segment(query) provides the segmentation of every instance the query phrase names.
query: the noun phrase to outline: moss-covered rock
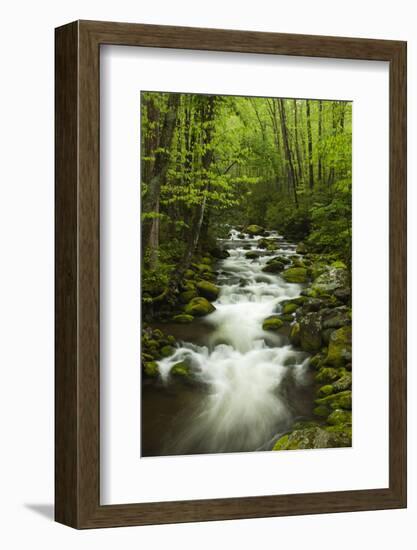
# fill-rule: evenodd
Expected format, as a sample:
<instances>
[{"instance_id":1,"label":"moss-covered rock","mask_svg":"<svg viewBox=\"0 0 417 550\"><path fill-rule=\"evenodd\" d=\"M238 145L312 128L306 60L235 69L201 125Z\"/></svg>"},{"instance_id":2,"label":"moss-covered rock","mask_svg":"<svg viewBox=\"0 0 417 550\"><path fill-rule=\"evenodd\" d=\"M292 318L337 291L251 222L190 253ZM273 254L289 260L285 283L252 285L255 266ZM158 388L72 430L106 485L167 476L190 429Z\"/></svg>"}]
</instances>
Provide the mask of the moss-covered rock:
<instances>
[{"instance_id":1,"label":"moss-covered rock","mask_svg":"<svg viewBox=\"0 0 417 550\"><path fill-rule=\"evenodd\" d=\"M347 304L351 302L351 293L350 289L347 285L346 287L342 287L338 288L334 291L334 297L341 302Z\"/></svg>"},{"instance_id":2,"label":"moss-covered rock","mask_svg":"<svg viewBox=\"0 0 417 550\"><path fill-rule=\"evenodd\" d=\"M219 259L225 259L229 257L231 255L230 254L227 250L217 247L215 247L210 250L210 253L214 258Z\"/></svg>"},{"instance_id":3,"label":"moss-covered rock","mask_svg":"<svg viewBox=\"0 0 417 550\"><path fill-rule=\"evenodd\" d=\"M349 390L337 393L321 398L315 400L315 404L319 406L324 406L329 408L329 414L332 410L341 409L351 410L352 406L352 392Z\"/></svg>"},{"instance_id":4,"label":"moss-covered rock","mask_svg":"<svg viewBox=\"0 0 417 550\"><path fill-rule=\"evenodd\" d=\"M352 337L351 326L346 326L332 332L330 336L328 348L328 354L325 363L338 367L350 362L352 357Z\"/></svg>"},{"instance_id":5,"label":"moss-covered rock","mask_svg":"<svg viewBox=\"0 0 417 550\"><path fill-rule=\"evenodd\" d=\"M201 263L193 263L192 266L201 277L201 274L210 274L214 271L213 270L212 266L207 264Z\"/></svg>"},{"instance_id":6,"label":"moss-covered rock","mask_svg":"<svg viewBox=\"0 0 417 550\"><path fill-rule=\"evenodd\" d=\"M265 249L267 249L270 243L269 239L263 238L257 242L257 246L260 248Z\"/></svg>"},{"instance_id":7,"label":"moss-covered rock","mask_svg":"<svg viewBox=\"0 0 417 550\"><path fill-rule=\"evenodd\" d=\"M318 383L330 383L336 381L339 377L338 369L329 367L322 367L324 368L320 368L318 372L315 376L315 381Z\"/></svg>"},{"instance_id":8,"label":"moss-covered rock","mask_svg":"<svg viewBox=\"0 0 417 550\"><path fill-rule=\"evenodd\" d=\"M192 269L187 269L184 275L185 279L191 279L195 278L196 274Z\"/></svg>"},{"instance_id":9,"label":"moss-covered rock","mask_svg":"<svg viewBox=\"0 0 417 550\"><path fill-rule=\"evenodd\" d=\"M186 304L192 299L198 296L197 291L195 290L188 290L181 293L180 292L179 298L180 302L184 304Z\"/></svg>"},{"instance_id":10,"label":"moss-covered rock","mask_svg":"<svg viewBox=\"0 0 417 550\"><path fill-rule=\"evenodd\" d=\"M349 372L345 372L347 373L343 375L337 380L333 383L333 387L336 392L339 392L351 389L352 387L352 374Z\"/></svg>"},{"instance_id":11,"label":"moss-covered rock","mask_svg":"<svg viewBox=\"0 0 417 550\"><path fill-rule=\"evenodd\" d=\"M284 314L291 314L295 312L300 306L295 303L291 303L291 302L283 305L282 312Z\"/></svg>"},{"instance_id":12,"label":"moss-covered rock","mask_svg":"<svg viewBox=\"0 0 417 550\"><path fill-rule=\"evenodd\" d=\"M310 364L313 368L317 369L321 369L323 365L326 355L327 351L325 354L322 349L321 351L317 353L312 357L310 359Z\"/></svg>"},{"instance_id":13,"label":"moss-covered rock","mask_svg":"<svg viewBox=\"0 0 417 550\"><path fill-rule=\"evenodd\" d=\"M186 291L195 290L196 288L196 286L195 281L192 281L187 279L183 279L180 284L179 287L181 291Z\"/></svg>"},{"instance_id":14,"label":"moss-covered rock","mask_svg":"<svg viewBox=\"0 0 417 550\"><path fill-rule=\"evenodd\" d=\"M160 351L162 357L168 357L174 353L175 349L173 346L169 345L166 345L162 347Z\"/></svg>"},{"instance_id":15,"label":"moss-covered rock","mask_svg":"<svg viewBox=\"0 0 417 550\"><path fill-rule=\"evenodd\" d=\"M308 301L308 297L304 296L300 296L296 298L291 298L293 299L289 300L289 303L297 304L298 306L302 306Z\"/></svg>"},{"instance_id":16,"label":"moss-covered rock","mask_svg":"<svg viewBox=\"0 0 417 550\"><path fill-rule=\"evenodd\" d=\"M300 327L299 323L294 323L291 328L290 332L289 337L291 344L297 347L300 345Z\"/></svg>"},{"instance_id":17,"label":"moss-covered rock","mask_svg":"<svg viewBox=\"0 0 417 550\"><path fill-rule=\"evenodd\" d=\"M194 318L193 315L187 314L177 314L179 315L175 315L172 320L175 322L185 324L192 322Z\"/></svg>"},{"instance_id":18,"label":"moss-covered rock","mask_svg":"<svg viewBox=\"0 0 417 550\"><path fill-rule=\"evenodd\" d=\"M202 280L197 282L196 287L199 295L205 298L210 301L216 300L219 294L220 290L216 285L206 280Z\"/></svg>"},{"instance_id":19,"label":"moss-covered rock","mask_svg":"<svg viewBox=\"0 0 417 550\"><path fill-rule=\"evenodd\" d=\"M267 265L268 264L276 262L279 262L285 265L287 265L291 263L291 261L288 257L283 255L279 255L272 258L267 261Z\"/></svg>"},{"instance_id":20,"label":"moss-covered rock","mask_svg":"<svg viewBox=\"0 0 417 550\"><path fill-rule=\"evenodd\" d=\"M347 269L341 269L333 267L327 267L314 281L312 285L312 289L320 294L329 294L333 293L336 289L348 287L349 283L349 275Z\"/></svg>"},{"instance_id":21,"label":"moss-covered rock","mask_svg":"<svg viewBox=\"0 0 417 550\"><path fill-rule=\"evenodd\" d=\"M321 322L321 317L319 313L311 312L313 313L308 313L299 319L300 329L300 345L303 350L312 353L319 351L322 347Z\"/></svg>"},{"instance_id":22,"label":"moss-covered rock","mask_svg":"<svg viewBox=\"0 0 417 550\"><path fill-rule=\"evenodd\" d=\"M327 426L324 428L326 432L335 436L340 440L344 442L343 447L350 447L352 444L352 426L345 424L339 424L335 425Z\"/></svg>"},{"instance_id":23,"label":"moss-covered rock","mask_svg":"<svg viewBox=\"0 0 417 550\"><path fill-rule=\"evenodd\" d=\"M257 259L259 257L260 253L256 251L251 250L245 253L245 257L248 259Z\"/></svg>"},{"instance_id":24,"label":"moss-covered rock","mask_svg":"<svg viewBox=\"0 0 417 550\"><path fill-rule=\"evenodd\" d=\"M346 271L347 267L346 264L342 261L338 260L333 262L332 261L331 267L338 269L345 269Z\"/></svg>"},{"instance_id":25,"label":"moss-covered rock","mask_svg":"<svg viewBox=\"0 0 417 550\"><path fill-rule=\"evenodd\" d=\"M319 426L318 422L314 420L300 420L295 422L292 426L292 431L297 430Z\"/></svg>"},{"instance_id":26,"label":"moss-covered rock","mask_svg":"<svg viewBox=\"0 0 417 550\"><path fill-rule=\"evenodd\" d=\"M340 424L345 425L351 425L352 423L352 415L351 411L344 410L340 409L336 409L329 415L327 419L327 423L331 425L336 425Z\"/></svg>"},{"instance_id":27,"label":"moss-covered rock","mask_svg":"<svg viewBox=\"0 0 417 550\"><path fill-rule=\"evenodd\" d=\"M296 430L289 434L285 435L278 440L272 450L289 450L306 449L329 448L333 448L350 446L351 443L348 437L343 433L329 431L318 426L307 428L300 430Z\"/></svg>"},{"instance_id":28,"label":"moss-covered rock","mask_svg":"<svg viewBox=\"0 0 417 550\"><path fill-rule=\"evenodd\" d=\"M172 366L170 373L172 376L179 377L187 377L187 379L190 375L190 368L185 361L181 361Z\"/></svg>"},{"instance_id":29,"label":"moss-covered rock","mask_svg":"<svg viewBox=\"0 0 417 550\"><path fill-rule=\"evenodd\" d=\"M157 340L151 339L144 339L144 341L145 347L151 350L155 350L159 349L159 344Z\"/></svg>"},{"instance_id":30,"label":"moss-covered rock","mask_svg":"<svg viewBox=\"0 0 417 550\"><path fill-rule=\"evenodd\" d=\"M204 297L198 297L193 299L185 306L184 310L185 314L199 317L207 315L215 311L216 308Z\"/></svg>"},{"instance_id":31,"label":"moss-covered rock","mask_svg":"<svg viewBox=\"0 0 417 550\"><path fill-rule=\"evenodd\" d=\"M293 315L291 314L279 314L278 317L280 319L285 323L292 323L294 319Z\"/></svg>"},{"instance_id":32,"label":"moss-covered rock","mask_svg":"<svg viewBox=\"0 0 417 550\"><path fill-rule=\"evenodd\" d=\"M280 329L284 324L284 322L277 316L270 316L263 321L263 325L262 326L263 330L272 330L272 331Z\"/></svg>"},{"instance_id":33,"label":"moss-covered rock","mask_svg":"<svg viewBox=\"0 0 417 550\"><path fill-rule=\"evenodd\" d=\"M273 261L275 262L267 263L262 270L263 272L268 273L278 273L282 272L285 268L284 264L278 261Z\"/></svg>"},{"instance_id":34,"label":"moss-covered rock","mask_svg":"<svg viewBox=\"0 0 417 550\"><path fill-rule=\"evenodd\" d=\"M324 312L323 318L322 325L324 329L336 329L351 324L351 311L348 307L344 306L340 306L329 310Z\"/></svg>"},{"instance_id":35,"label":"moss-covered rock","mask_svg":"<svg viewBox=\"0 0 417 550\"><path fill-rule=\"evenodd\" d=\"M254 224L247 226L245 232L252 236L260 235L264 234L265 230L264 228L258 225Z\"/></svg>"},{"instance_id":36,"label":"moss-covered rock","mask_svg":"<svg viewBox=\"0 0 417 550\"><path fill-rule=\"evenodd\" d=\"M143 363L143 370L144 374L148 377L154 378L158 376L159 374L158 366L156 362L154 361L148 361Z\"/></svg>"},{"instance_id":37,"label":"moss-covered rock","mask_svg":"<svg viewBox=\"0 0 417 550\"><path fill-rule=\"evenodd\" d=\"M296 283L301 284L307 282L308 278L308 273L306 268L300 267L293 267L285 270L281 274L285 281L291 283Z\"/></svg>"},{"instance_id":38,"label":"moss-covered rock","mask_svg":"<svg viewBox=\"0 0 417 550\"><path fill-rule=\"evenodd\" d=\"M318 397L325 397L333 393L334 391L334 389L332 385L328 384L323 386L322 386L318 389L317 393Z\"/></svg>"},{"instance_id":39,"label":"moss-covered rock","mask_svg":"<svg viewBox=\"0 0 417 550\"><path fill-rule=\"evenodd\" d=\"M326 418L329 414L329 410L327 406L323 406L322 405L315 407L313 410L313 414L318 417L322 418Z\"/></svg>"}]
</instances>

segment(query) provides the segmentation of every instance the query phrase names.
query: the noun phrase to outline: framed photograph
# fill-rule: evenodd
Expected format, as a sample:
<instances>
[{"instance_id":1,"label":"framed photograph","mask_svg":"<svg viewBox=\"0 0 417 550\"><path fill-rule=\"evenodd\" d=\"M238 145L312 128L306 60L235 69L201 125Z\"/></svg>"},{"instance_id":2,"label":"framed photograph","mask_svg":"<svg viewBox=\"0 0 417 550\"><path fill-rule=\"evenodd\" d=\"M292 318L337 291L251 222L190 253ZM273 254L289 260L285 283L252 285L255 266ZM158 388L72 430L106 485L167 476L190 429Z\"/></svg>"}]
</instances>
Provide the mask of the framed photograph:
<instances>
[{"instance_id":1,"label":"framed photograph","mask_svg":"<svg viewBox=\"0 0 417 550\"><path fill-rule=\"evenodd\" d=\"M85 21L76 21L56 30L56 520L75 529L398 508L406 507L406 42Z\"/></svg>"}]
</instances>

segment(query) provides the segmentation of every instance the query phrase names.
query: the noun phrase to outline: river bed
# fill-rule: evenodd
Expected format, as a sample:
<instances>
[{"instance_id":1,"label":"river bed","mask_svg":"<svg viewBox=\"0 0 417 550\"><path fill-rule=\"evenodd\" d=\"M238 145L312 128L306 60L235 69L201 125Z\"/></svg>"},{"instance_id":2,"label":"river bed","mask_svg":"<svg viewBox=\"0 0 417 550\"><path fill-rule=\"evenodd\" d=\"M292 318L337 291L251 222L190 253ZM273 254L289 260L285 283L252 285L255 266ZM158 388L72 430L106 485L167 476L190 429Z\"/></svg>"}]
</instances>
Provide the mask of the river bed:
<instances>
[{"instance_id":1,"label":"river bed","mask_svg":"<svg viewBox=\"0 0 417 550\"><path fill-rule=\"evenodd\" d=\"M281 276L261 271L271 255L258 245L261 237L244 235L233 229L228 238L219 242L230 253L229 257L216 263L217 283L221 292L214 304L217 311L189 325L166 323L153 326L175 336L180 343L173 355L158 362L162 382L144 381L142 388L142 456L150 456L270 450L280 435L290 429L296 419L311 417L313 386L312 378L308 365L308 355L293 348L285 335L263 330L262 323L265 318L280 311L282 301L300 296L302 285L286 283ZM176 382L168 375L172 366L185 359L191 367L195 384L191 385ZM295 254L295 245L287 242L274 231L266 237L277 245L274 255L291 256ZM260 254L254 259L248 259L245 255L249 250Z\"/></svg>"}]
</instances>

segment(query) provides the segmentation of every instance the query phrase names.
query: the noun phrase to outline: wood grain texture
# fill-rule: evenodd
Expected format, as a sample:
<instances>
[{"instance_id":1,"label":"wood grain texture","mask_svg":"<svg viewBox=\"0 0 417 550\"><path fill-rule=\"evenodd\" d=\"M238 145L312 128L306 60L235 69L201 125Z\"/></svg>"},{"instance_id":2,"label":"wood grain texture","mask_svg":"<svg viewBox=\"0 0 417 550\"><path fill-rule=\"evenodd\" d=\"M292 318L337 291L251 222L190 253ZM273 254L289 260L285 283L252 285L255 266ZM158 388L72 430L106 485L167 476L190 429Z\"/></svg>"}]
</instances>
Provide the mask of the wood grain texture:
<instances>
[{"instance_id":1,"label":"wood grain texture","mask_svg":"<svg viewBox=\"0 0 417 550\"><path fill-rule=\"evenodd\" d=\"M285 34L101 22L78 21L56 29L56 520L76 528L89 528L183 522L398 508L406 507L406 46L405 42ZM99 160L99 53L101 44L110 44L265 54L388 61L390 66L390 353L389 488L385 489L255 497L101 506L99 497L100 477L100 403L99 310L100 292L99 269L99 207L100 203Z\"/></svg>"}]
</instances>

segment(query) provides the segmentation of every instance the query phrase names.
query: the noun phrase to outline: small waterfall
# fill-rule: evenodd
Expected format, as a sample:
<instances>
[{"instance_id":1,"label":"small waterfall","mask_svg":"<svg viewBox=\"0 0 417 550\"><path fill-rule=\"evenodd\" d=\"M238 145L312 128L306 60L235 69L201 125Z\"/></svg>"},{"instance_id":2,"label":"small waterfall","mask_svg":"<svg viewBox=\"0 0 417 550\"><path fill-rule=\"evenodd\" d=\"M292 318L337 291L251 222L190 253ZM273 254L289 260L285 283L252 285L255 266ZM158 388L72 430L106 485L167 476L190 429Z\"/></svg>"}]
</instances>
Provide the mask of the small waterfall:
<instances>
[{"instance_id":1,"label":"small waterfall","mask_svg":"<svg viewBox=\"0 0 417 550\"><path fill-rule=\"evenodd\" d=\"M257 246L261 237L242 234L233 229L228 238L222 241L231 256L218 263L218 285L222 289L215 304L217 310L203 320L213 328L206 347L184 342L173 355L159 362L160 373L165 384L170 385L170 369L177 362L187 360L195 377L206 389L194 411L183 415L181 432L169 444L165 454L182 454L194 452L224 452L258 450L271 448L271 441L290 426L294 419L294 411L290 395L309 383L307 354L294 350L285 337L262 329L262 320L280 310L280 301L300 296L301 285L287 283L278 275L269 274L262 271L268 259L266 251ZM295 253L295 247L273 231L266 237L277 245L274 255L288 256ZM248 259L245 255L249 250L260 253L256 259Z\"/></svg>"}]
</instances>

